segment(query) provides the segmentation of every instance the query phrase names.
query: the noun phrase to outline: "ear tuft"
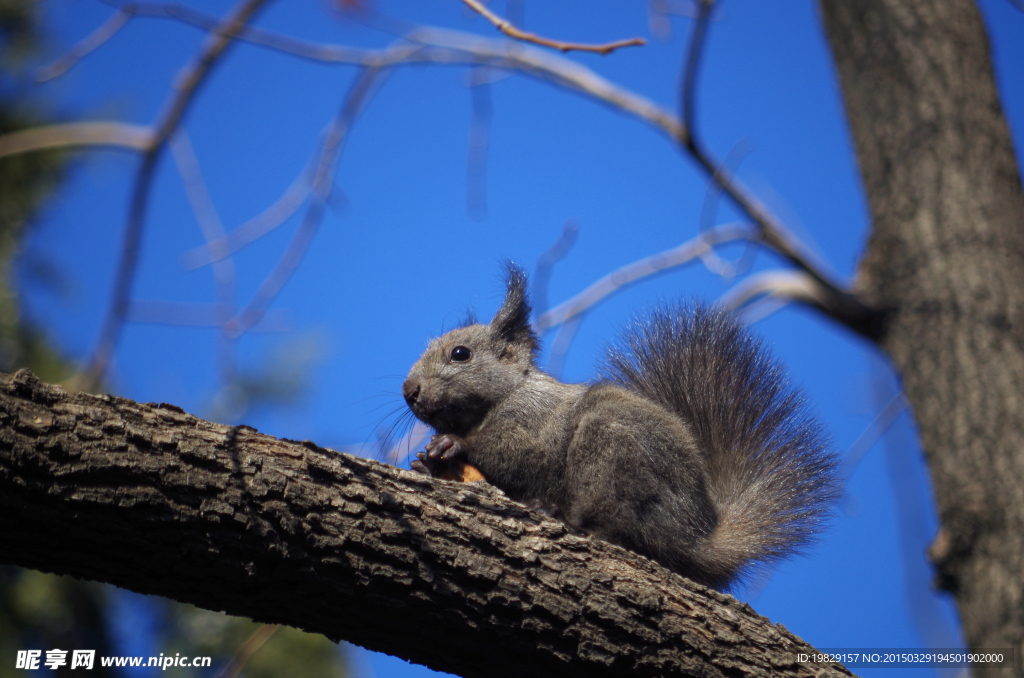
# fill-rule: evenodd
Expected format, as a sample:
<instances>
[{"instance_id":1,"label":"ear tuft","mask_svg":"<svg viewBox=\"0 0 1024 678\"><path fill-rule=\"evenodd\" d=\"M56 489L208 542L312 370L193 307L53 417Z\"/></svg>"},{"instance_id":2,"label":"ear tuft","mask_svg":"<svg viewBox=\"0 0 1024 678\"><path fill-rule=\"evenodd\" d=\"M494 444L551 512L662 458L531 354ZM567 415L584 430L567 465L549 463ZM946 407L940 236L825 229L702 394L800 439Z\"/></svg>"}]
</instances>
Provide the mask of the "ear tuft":
<instances>
[{"instance_id":1,"label":"ear tuft","mask_svg":"<svg viewBox=\"0 0 1024 678\"><path fill-rule=\"evenodd\" d=\"M506 343L517 344L527 347L532 355L539 349L539 342L531 327L529 319L531 311L527 295L527 276L523 270L510 261L505 262L507 281L507 289L505 301L490 323L490 328L497 338Z\"/></svg>"}]
</instances>

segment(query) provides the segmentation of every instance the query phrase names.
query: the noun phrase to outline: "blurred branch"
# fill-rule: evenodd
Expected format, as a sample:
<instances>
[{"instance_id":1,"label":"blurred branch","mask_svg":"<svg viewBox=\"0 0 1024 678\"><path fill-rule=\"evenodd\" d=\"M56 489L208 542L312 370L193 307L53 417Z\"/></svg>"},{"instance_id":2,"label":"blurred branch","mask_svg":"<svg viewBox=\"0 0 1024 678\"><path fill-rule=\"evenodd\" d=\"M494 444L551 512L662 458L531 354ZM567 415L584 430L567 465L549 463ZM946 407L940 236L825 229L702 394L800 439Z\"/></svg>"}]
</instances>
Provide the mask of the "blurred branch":
<instances>
[{"instance_id":1,"label":"blurred branch","mask_svg":"<svg viewBox=\"0 0 1024 678\"><path fill-rule=\"evenodd\" d=\"M141 239L154 171L163 145L177 127L201 84L237 34L267 0L243 0L206 40L199 54L193 62L179 73L171 98L157 123L151 145L144 154L136 177L123 239L121 254L107 315L102 325L94 352L80 375L75 378L75 386L84 390L96 390L110 363L125 320L136 270Z\"/></svg>"},{"instance_id":2,"label":"blurred branch","mask_svg":"<svg viewBox=\"0 0 1024 678\"><path fill-rule=\"evenodd\" d=\"M720 299L721 304L731 310L737 310L749 305L756 298L766 296L774 300L798 301L813 307L827 316L845 324L845 315L846 309L841 299L837 299L834 290L824 285L816 278L804 271L796 270L774 270L753 275L735 286Z\"/></svg>"},{"instance_id":3,"label":"blurred branch","mask_svg":"<svg viewBox=\"0 0 1024 678\"><path fill-rule=\"evenodd\" d=\"M843 475L847 482L864 456L888 430L904 410L908 409L909 403L904 394L901 390L890 401L874 418L848 449L843 462Z\"/></svg>"},{"instance_id":4,"label":"blurred branch","mask_svg":"<svg viewBox=\"0 0 1024 678\"><path fill-rule=\"evenodd\" d=\"M383 68L409 64L432 63L438 65L489 65L493 67L519 71L586 94L614 107L643 119L677 140L686 136L685 129L671 113L642 97L612 84L589 69L563 57L526 46L510 50L506 42L487 39L470 33L436 28L420 28L408 33L404 39L389 47L378 50L314 43L246 25L237 31L236 39L302 58L327 63ZM133 13L176 20L210 31L215 30L219 23L214 17L170 3L133 3L120 8L131 7Z\"/></svg>"},{"instance_id":5,"label":"blurred branch","mask_svg":"<svg viewBox=\"0 0 1024 678\"><path fill-rule=\"evenodd\" d=\"M813 277L833 295L834 318L856 331L872 339L877 336L879 314L833 280L834 276L770 213L735 176L714 160L691 134L687 119L692 123L697 72L713 0L700 0L700 10L683 70L681 121L652 102L609 82L584 66L553 54L525 46L510 51L507 44L456 31L428 28L415 30L406 35L406 40L382 50L363 50L334 45L320 45L261 30L240 26L233 28L239 39L304 58L333 63L344 63L382 69L403 64L426 63L453 65L486 65L517 71L587 95L624 112L631 114L661 130L688 152L704 170L720 184L725 192L759 227L761 243L773 249ZM210 30L214 20L206 15L174 5L161 3L135 3L122 8L131 7L134 12L177 19Z\"/></svg>"},{"instance_id":6,"label":"blurred branch","mask_svg":"<svg viewBox=\"0 0 1024 678\"><path fill-rule=\"evenodd\" d=\"M180 326L222 328L224 324L222 319L225 313L234 312L233 308L222 308L218 304L157 300L132 299L125 319L134 324L162 324ZM278 309L265 312L258 323L250 328L249 332L288 332L293 330L295 324L291 315L287 311Z\"/></svg>"},{"instance_id":7,"label":"blurred branch","mask_svg":"<svg viewBox=\"0 0 1024 678\"><path fill-rule=\"evenodd\" d=\"M518 28L508 21L491 12L487 7L477 0L461 0L469 7L491 22L500 32L513 39L557 49L563 52L574 51L582 51L598 53L604 55L608 54L617 49L630 46L643 46L647 42L642 38L637 37L599 45L591 45L558 41L541 37L535 34L526 32Z\"/></svg>"},{"instance_id":8,"label":"blurred branch","mask_svg":"<svg viewBox=\"0 0 1024 678\"><path fill-rule=\"evenodd\" d=\"M733 261L726 261L719 257L713 248L702 256L705 265L713 274L726 278L731 278L747 271L752 263L755 250L748 241L741 255ZM700 212L699 231L704 232L711 228L717 215L719 199L722 188L718 178L722 171L720 168L709 180ZM722 162L722 167L734 173L743 159L751 150L749 142L744 138L735 143Z\"/></svg>"},{"instance_id":9,"label":"blurred branch","mask_svg":"<svg viewBox=\"0 0 1024 678\"><path fill-rule=\"evenodd\" d=\"M683 136L676 137L677 141L722 188L738 207L756 223L760 231L758 239L764 245L776 251L815 282L812 298L822 302L816 307L829 310L829 317L872 340L878 339L880 328L880 312L868 306L856 295L840 284L819 260L769 212L723 164L715 161L703 147L694 131L695 94L697 75L712 7L716 0L699 0L700 8L682 70L683 75L680 90L680 113L683 119L682 124L687 133ZM805 297L795 296L791 298L807 301Z\"/></svg>"},{"instance_id":10,"label":"blurred branch","mask_svg":"<svg viewBox=\"0 0 1024 678\"><path fill-rule=\"evenodd\" d=\"M236 678L254 653L260 649L280 627L280 624L264 624L257 629L239 648L225 668L218 674L216 678Z\"/></svg>"},{"instance_id":11,"label":"blurred branch","mask_svg":"<svg viewBox=\"0 0 1024 678\"><path fill-rule=\"evenodd\" d=\"M550 277L554 264L566 256L577 240L580 228L577 222L573 219L567 219L556 241L540 255L537 261L533 278L532 300L535 317L539 317L547 310L549 294L548 288Z\"/></svg>"},{"instance_id":12,"label":"blurred branch","mask_svg":"<svg viewBox=\"0 0 1024 678\"><path fill-rule=\"evenodd\" d=\"M491 96L489 68L482 66L471 68L470 75L470 83L472 114L469 130L467 157L467 213L472 219L481 220L487 215L487 193L486 174L490 127L493 109Z\"/></svg>"},{"instance_id":13,"label":"blurred branch","mask_svg":"<svg viewBox=\"0 0 1024 678\"><path fill-rule=\"evenodd\" d=\"M143 151L147 151L153 147L155 140L154 130L148 127L126 123L108 122L81 122L77 123L58 124L26 129L0 136L0 157L49 149L76 146L111 146Z\"/></svg>"},{"instance_id":14,"label":"blurred branch","mask_svg":"<svg viewBox=\"0 0 1024 678\"><path fill-rule=\"evenodd\" d=\"M217 363L224 383L231 383L235 376L235 340L225 329L235 312L236 298L236 272L233 260L225 245L225 237L223 225L209 192L193 147L186 132L183 128L176 131L170 138L170 147L189 201L209 250L214 257L213 272L218 325L222 327L217 340Z\"/></svg>"},{"instance_id":15,"label":"blurred branch","mask_svg":"<svg viewBox=\"0 0 1024 678\"><path fill-rule=\"evenodd\" d=\"M546 372L556 378L560 378L570 346L585 315L581 313L561 324L552 342L547 364L545 368Z\"/></svg>"},{"instance_id":16,"label":"blurred branch","mask_svg":"<svg viewBox=\"0 0 1024 678\"><path fill-rule=\"evenodd\" d=\"M738 223L731 223L718 226L676 247L634 262L608 274L591 285L582 292L541 315L534 323L534 330L542 332L567 321L589 309L606 297L645 278L691 262L719 243L756 237L748 225Z\"/></svg>"},{"instance_id":17,"label":"blurred branch","mask_svg":"<svg viewBox=\"0 0 1024 678\"><path fill-rule=\"evenodd\" d=\"M339 63L360 63L368 50L334 45L321 45L250 26L244 26L234 37L254 44L307 59ZM108 0L104 1L117 8L119 13L124 13L134 16L171 19L211 32L220 30L221 23L219 18L176 3L148 2L136 2L119 4Z\"/></svg>"},{"instance_id":18,"label":"blurred branch","mask_svg":"<svg viewBox=\"0 0 1024 678\"><path fill-rule=\"evenodd\" d=\"M273 269L261 284L251 301L226 327L229 334L238 337L261 318L266 309L288 281L302 260L319 226L333 186L335 168L345 140L351 127L377 82L382 71L377 68L367 67L359 74L344 101L333 126L328 133L312 185L313 198L299 227L285 251Z\"/></svg>"},{"instance_id":19,"label":"blurred branch","mask_svg":"<svg viewBox=\"0 0 1024 678\"><path fill-rule=\"evenodd\" d=\"M222 237L187 251L181 256L181 265L189 270L212 264L221 258L232 254L277 228L298 211L312 191L309 180L309 176L319 164L325 146L321 143L320 148L300 174L278 199L260 214L242 224Z\"/></svg>"},{"instance_id":20,"label":"blurred branch","mask_svg":"<svg viewBox=\"0 0 1024 678\"><path fill-rule=\"evenodd\" d=\"M649 29L654 36L660 39L669 39L671 35L671 23L669 19L671 15L696 18L700 10L694 8L701 0L648 0L647 4Z\"/></svg>"},{"instance_id":21,"label":"blurred branch","mask_svg":"<svg viewBox=\"0 0 1024 678\"><path fill-rule=\"evenodd\" d=\"M517 71L586 95L632 115L665 132L697 161L741 210L756 223L760 231L758 239L816 280L829 301L833 318L872 340L879 334L879 313L835 281L833 275L770 213L736 177L707 153L691 132L685 118L693 119L693 92L710 11L701 11L683 70L682 121L650 101L613 84L582 65L551 53L521 45L511 51L506 43L458 32L438 29L416 29L405 36L405 40L382 50L364 50L313 44L264 31L244 28L244 22L227 22L212 41L226 47L228 32L242 39L296 55L327 62L357 64L372 72L403 64L474 65ZM179 118L190 97L178 96L161 126L139 172L116 290L126 290L134 271L135 253L152 170L160 145ZM322 206L312 205L290 248L239 320L239 332L255 318L280 289L298 263L317 225ZM102 375L116 341L124 306L122 295L116 294L89 372ZM163 4L136 4L135 8L159 9L166 16L206 27L210 22L204 15ZM210 66L201 59L193 70L202 73ZM711 0L701 0L703 8L710 7ZM189 78L185 78L184 92L189 92ZM290 200L300 191L289 190ZM259 6L259 0L250 0L249 4Z\"/></svg>"},{"instance_id":22,"label":"blurred branch","mask_svg":"<svg viewBox=\"0 0 1024 678\"><path fill-rule=\"evenodd\" d=\"M104 44L126 25L132 13L124 9L120 9L92 33L77 43L69 52L53 63L38 70L36 76L37 82L45 82L64 74L90 53Z\"/></svg>"},{"instance_id":23,"label":"blurred branch","mask_svg":"<svg viewBox=\"0 0 1024 678\"><path fill-rule=\"evenodd\" d=\"M689 49L683 70L683 79L680 89L681 96L680 109L684 124L689 128L691 135L690 144L694 143L693 137L695 126L694 118L696 81L703 49L708 22L715 0L697 0L698 12L695 21Z\"/></svg>"}]
</instances>

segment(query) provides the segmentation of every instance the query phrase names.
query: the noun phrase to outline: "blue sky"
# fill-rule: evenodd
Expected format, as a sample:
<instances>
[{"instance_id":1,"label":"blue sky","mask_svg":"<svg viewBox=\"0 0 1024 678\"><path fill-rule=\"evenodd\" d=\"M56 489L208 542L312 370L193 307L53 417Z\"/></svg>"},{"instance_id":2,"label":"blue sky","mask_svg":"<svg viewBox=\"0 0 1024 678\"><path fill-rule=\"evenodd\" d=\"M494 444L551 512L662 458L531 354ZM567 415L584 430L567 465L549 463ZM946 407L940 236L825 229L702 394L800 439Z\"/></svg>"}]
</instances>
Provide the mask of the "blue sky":
<instances>
[{"instance_id":1,"label":"blue sky","mask_svg":"<svg viewBox=\"0 0 1024 678\"><path fill-rule=\"evenodd\" d=\"M696 236L708 179L658 131L609 107L522 75L493 73L484 219L467 215L467 151L473 99L466 67L416 66L396 69L380 86L351 130L338 165L334 200L298 270L273 302L274 313L291 331L245 334L237 344L238 367L247 373L272 364L304 379L305 391L297 404L249 407L240 420L267 433L343 448L372 443L400 402L400 383L429 338L451 327L471 308L487 319L502 300L501 259L510 258L530 270L570 218L581 227L576 246L554 270L548 294L552 304L565 300L610 271ZM868 232L866 210L838 90L814 3L723 2L711 27L697 95L698 131L720 159L741 140L751 148L738 170L743 182L845 279L852 278ZM808 556L785 563L767 580L738 593L758 611L819 647L919 648L961 641L951 605L928 592L930 576L922 554L936 527L913 425L904 414L855 469L833 526ZM230 230L272 204L299 175L353 80L355 68L311 62L241 43L217 66L188 113L184 123L223 226ZM108 301L137 156L105 149L81 154L71 179L33 234L27 253L50 258L66 274L66 290L60 294L24 278L27 311L69 356L82 361L93 347ZM137 18L67 74L37 88L61 116L149 124L160 113L178 71L194 56L205 37L200 30L167 19ZM821 415L839 451L850 447L897 388L883 357L865 342L802 308L785 308L755 325ZM549 37L595 43L642 35L650 44L605 55L571 54L566 57L670 110L676 110L679 63L691 20L675 16L670 38L651 38L645 4L594 0L524 3L525 28ZM215 329L132 323L122 334L110 383L115 393L138 400L171 402L199 415L211 415L221 390ZM165 153L158 167L133 297L195 304L215 301L211 268L184 270L180 257L204 241L169 153ZM697 263L622 291L588 313L565 364L564 379L587 381L600 351L630 317L664 298L718 298L732 286ZM1024 121L1024 15L1005 0L982 0L1004 104L1020 158ZM380 48L396 38L309 0L268 5L256 25L317 42ZM497 37L493 28L454 0L370 1L381 16ZM43 7L53 36L46 55L56 57L107 19L112 9L94 0L49 0ZM295 218L234 256L239 304L251 298L293 237L299 220ZM369 654L358 663L376 677L426 675L426 669ZM762 251L755 260L754 271L784 267L778 258ZM221 16L232 3L209 0L191 5ZM739 215L723 202L714 223L733 221Z\"/></svg>"}]
</instances>

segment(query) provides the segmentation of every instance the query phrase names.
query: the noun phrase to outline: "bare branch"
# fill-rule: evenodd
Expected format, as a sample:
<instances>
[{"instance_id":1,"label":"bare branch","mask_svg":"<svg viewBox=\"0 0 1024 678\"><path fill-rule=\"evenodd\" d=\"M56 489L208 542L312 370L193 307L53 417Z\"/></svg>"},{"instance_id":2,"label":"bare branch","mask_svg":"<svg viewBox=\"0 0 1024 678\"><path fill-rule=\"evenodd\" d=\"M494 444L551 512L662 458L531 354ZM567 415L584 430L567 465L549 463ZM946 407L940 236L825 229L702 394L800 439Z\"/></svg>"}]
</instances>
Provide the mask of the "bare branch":
<instances>
[{"instance_id":1,"label":"bare branch","mask_svg":"<svg viewBox=\"0 0 1024 678\"><path fill-rule=\"evenodd\" d=\"M685 264L698 258L715 244L735 240L748 239L753 236L749 227L740 223L732 223L719 226L676 247L642 259L614 271L595 282L582 292L545 313L533 323L536 332L543 332L572 318L591 308L604 298L640 280Z\"/></svg>"},{"instance_id":2,"label":"bare branch","mask_svg":"<svg viewBox=\"0 0 1024 678\"><path fill-rule=\"evenodd\" d=\"M878 338L880 330L880 313L867 305L857 296L846 289L817 257L783 226L723 164L717 162L703 148L693 128L695 90L697 74L705 39L710 12L715 0L699 0L701 10L695 24L690 46L684 61L680 97L681 114L686 135L678 137L677 141L722 188L735 204L757 224L760 230L759 241L779 253L816 282L816 294L828 298L829 316L873 341Z\"/></svg>"},{"instance_id":3,"label":"bare branch","mask_svg":"<svg viewBox=\"0 0 1024 678\"><path fill-rule=\"evenodd\" d=\"M520 72L584 94L634 116L661 130L687 151L710 176L716 176L724 191L761 228L760 242L772 248L833 292L835 319L873 340L880 331L880 314L836 282L833 274L761 204L745 186L711 157L691 135L687 125L652 102L609 82L586 67L558 56L525 46L510 51L506 44L458 32L438 29L418 29L408 34L405 42L378 51L316 45L261 31L246 31L236 27L239 38L308 58L337 63L351 63L379 69L405 64L426 63L453 65L486 65ZM97 350L95 363L102 366L108 358L111 342L107 341ZM206 23L192 12L176 14L164 12L168 16L198 24ZM145 162L139 174L139 186L147 187L151 170ZM702 46L705 27L699 35L694 47ZM699 57L699 50L690 49L692 57ZM126 256L121 259L127 263L131 258Z\"/></svg>"},{"instance_id":4,"label":"bare branch","mask_svg":"<svg viewBox=\"0 0 1024 678\"><path fill-rule=\"evenodd\" d=\"M216 678L236 678L245 666L251 656L261 648L280 627L280 624L265 624L256 629L251 635L238 649L225 668L218 674Z\"/></svg>"},{"instance_id":5,"label":"bare branch","mask_svg":"<svg viewBox=\"0 0 1024 678\"><path fill-rule=\"evenodd\" d=\"M684 123L690 130L692 144L695 125L694 119L696 79L699 65L703 50L704 40L708 22L715 0L697 0L698 12L694 25L690 46L683 71L683 79L680 89L681 96L680 111Z\"/></svg>"},{"instance_id":6,"label":"bare branch","mask_svg":"<svg viewBox=\"0 0 1024 678\"><path fill-rule=\"evenodd\" d=\"M78 123L57 124L21 130L0 136L0 158L17 154L58 148L80 146L108 146L146 152L153 147L155 138L153 129L145 126L114 122L80 122Z\"/></svg>"},{"instance_id":7,"label":"bare branch","mask_svg":"<svg viewBox=\"0 0 1024 678\"><path fill-rule=\"evenodd\" d=\"M312 183L314 199L308 207L304 218L290 243L270 274L266 277L250 302L237 316L228 323L227 330L233 336L239 336L260 319L267 308L288 281L300 263L319 226L333 186L335 168L349 130L378 81L382 70L368 66L357 78L348 94L324 143L324 149Z\"/></svg>"},{"instance_id":8,"label":"bare branch","mask_svg":"<svg viewBox=\"0 0 1024 678\"><path fill-rule=\"evenodd\" d=\"M481 220L487 215L487 194L486 175L490 125L492 116L492 105L490 85L489 68L481 66L470 69L470 80L472 115L470 124L467 154L467 214L472 219Z\"/></svg>"},{"instance_id":9,"label":"bare branch","mask_svg":"<svg viewBox=\"0 0 1024 678\"><path fill-rule=\"evenodd\" d=\"M718 205L722 187L719 178L724 168L733 173L751 149L750 143L744 138L735 143L722 162L722 167L712 175L706 188L700 214L699 229L704 232L711 228L717 215ZM753 262L753 255L756 251L749 240L741 255L733 261L724 261L713 248L701 256L709 271L721 277L730 278L745 272Z\"/></svg>"},{"instance_id":10,"label":"bare branch","mask_svg":"<svg viewBox=\"0 0 1024 678\"><path fill-rule=\"evenodd\" d=\"M139 249L152 180L161 149L168 138L175 130L201 84L237 34L267 0L243 0L205 42L197 58L178 75L172 96L154 129L154 137L143 158L135 180L118 268L107 314L100 331L95 349L83 372L75 378L75 384L85 390L95 390L109 366L124 323L136 270Z\"/></svg>"},{"instance_id":11,"label":"bare branch","mask_svg":"<svg viewBox=\"0 0 1024 678\"><path fill-rule=\"evenodd\" d=\"M234 253L272 231L296 213L312 192L309 177L319 163L323 150L323 143L319 150L302 172L275 202L258 215L242 224L223 237L187 251L181 256L181 266L190 270L214 263L220 258Z\"/></svg>"},{"instance_id":12,"label":"bare branch","mask_svg":"<svg viewBox=\"0 0 1024 678\"><path fill-rule=\"evenodd\" d=\"M134 324L159 324L190 327L222 328L224 324L222 318L226 312L234 312L234 308L224 308L217 304L155 300L132 299L125 320ZM289 332L294 330L295 323L291 313L281 309L271 309L263 314L259 322L249 329L250 332Z\"/></svg>"},{"instance_id":13,"label":"bare branch","mask_svg":"<svg viewBox=\"0 0 1024 678\"><path fill-rule=\"evenodd\" d=\"M91 34L76 44L69 52L53 63L38 70L36 76L37 82L45 82L64 74L90 53L104 44L126 25L132 14L130 11L119 10Z\"/></svg>"},{"instance_id":14,"label":"bare branch","mask_svg":"<svg viewBox=\"0 0 1024 678\"><path fill-rule=\"evenodd\" d=\"M859 463L870 449L888 430L903 411L909 408L909 403L901 390L892 399L874 418L848 449L843 462L843 475L848 481Z\"/></svg>"},{"instance_id":15,"label":"bare branch","mask_svg":"<svg viewBox=\"0 0 1024 678\"><path fill-rule=\"evenodd\" d=\"M579 314L561 324L552 343L546 368L547 372L556 378L560 377L564 366L566 357L572 342L583 320L585 314Z\"/></svg>"},{"instance_id":16,"label":"bare branch","mask_svg":"<svg viewBox=\"0 0 1024 678\"><path fill-rule=\"evenodd\" d=\"M358 64L366 58L367 50L334 45L322 45L246 25L237 33L236 38L258 45L306 59L325 62ZM174 3L150 2L134 2L121 4L107 2L118 8L119 12L135 16L172 19L211 32L217 31L220 26L220 18Z\"/></svg>"},{"instance_id":17,"label":"bare branch","mask_svg":"<svg viewBox=\"0 0 1024 678\"><path fill-rule=\"evenodd\" d=\"M556 241L538 257L533 278L532 300L535 317L539 317L548 309L548 286L552 269L555 263L565 257L574 245L579 234L580 227L574 219L567 219Z\"/></svg>"},{"instance_id":18,"label":"bare branch","mask_svg":"<svg viewBox=\"0 0 1024 678\"><path fill-rule=\"evenodd\" d=\"M507 20L503 19L492 12L478 0L461 0L469 7L491 22L500 32L513 39L553 48L563 52L574 51L582 51L598 53L604 55L608 54L617 49L630 46L643 46L647 42L642 38L637 37L599 45L591 45L551 40L519 29Z\"/></svg>"},{"instance_id":19,"label":"bare branch","mask_svg":"<svg viewBox=\"0 0 1024 678\"><path fill-rule=\"evenodd\" d=\"M225 242L224 228L210 195L192 144L184 129L180 129L170 137L170 147L189 201L211 254L216 256L213 271L218 322L221 328L217 341L217 360L222 380L226 383L234 382L236 361L235 340L224 330L235 312L236 300L236 273L234 263L225 246L213 244Z\"/></svg>"},{"instance_id":20,"label":"bare branch","mask_svg":"<svg viewBox=\"0 0 1024 678\"><path fill-rule=\"evenodd\" d=\"M796 270L773 270L754 275L740 283L722 297L720 303L731 310L739 309L750 303L755 298L767 295L774 299L799 301L812 307L840 323L852 327L851 323L853 319L849 316L848 295L840 290L825 284L806 271ZM871 329L866 327L861 334L866 334ZM870 318L864 318L864 322L870 322Z\"/></svg>"}]
</instances>

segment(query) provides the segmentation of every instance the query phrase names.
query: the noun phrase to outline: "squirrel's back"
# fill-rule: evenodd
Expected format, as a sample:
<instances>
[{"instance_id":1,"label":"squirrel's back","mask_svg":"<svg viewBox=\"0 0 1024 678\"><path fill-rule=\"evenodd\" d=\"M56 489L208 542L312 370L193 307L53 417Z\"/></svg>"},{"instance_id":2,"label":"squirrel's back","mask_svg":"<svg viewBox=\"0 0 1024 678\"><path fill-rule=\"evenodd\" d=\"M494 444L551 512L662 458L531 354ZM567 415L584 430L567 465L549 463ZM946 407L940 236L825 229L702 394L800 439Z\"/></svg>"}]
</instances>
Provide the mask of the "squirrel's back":
<instances>
[{"instance_id":1,"label":"squirrel's back","mask_svg":"<svg viewBox=\"0 0 1024 678\"><path fill-rule=\"evenodd\" d=\"M760 563L768 563L794 553L810 542L839 493L835 475L836 461L820 425L807 411L800 392L788 384L784 371L755 338L726 313L699 305L680 304L655 310L627 329L619 344L610 349L602 376L612 382L657 402L689 423L706 464L709 496L718 513L717 525L696 553L729 581Z\"/></svg>"}]
</instances>

